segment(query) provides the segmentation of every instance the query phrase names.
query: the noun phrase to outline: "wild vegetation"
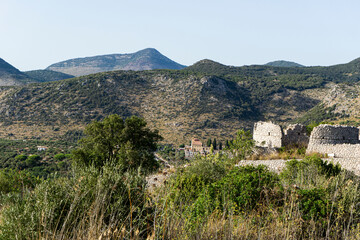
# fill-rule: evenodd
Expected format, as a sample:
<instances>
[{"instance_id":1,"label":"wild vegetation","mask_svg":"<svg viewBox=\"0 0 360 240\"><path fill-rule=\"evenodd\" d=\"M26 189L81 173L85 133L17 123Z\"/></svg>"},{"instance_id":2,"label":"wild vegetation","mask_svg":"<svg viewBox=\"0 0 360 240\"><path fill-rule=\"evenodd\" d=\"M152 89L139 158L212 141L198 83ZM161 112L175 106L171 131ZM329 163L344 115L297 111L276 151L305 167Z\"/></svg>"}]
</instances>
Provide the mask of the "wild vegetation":
<instances>
[{"instance_id":1,"label":"wild vegetation","mask_svg":"<svg viewBox=\"0 0 360 240\"><path fill-rule=\"evenodd\" d=\"M355 89L345 89L344 98L352 100L353 112L342 113L341 109L346 109L346 100L343 107L324 104L322 96L331 90L330 84L356 85L359 78L358 68L359 58L347 64L328 67L294 67L253 66L235 67L227 66L208 60L204 60L182 70L120 71L100 73L66 80L9 88L2 88L0 92L0 122L5 130L0 132L0 136L10 133L21 139L27 136L38 136L42 138L59 136L73 126L82 127L94 120L100 120L111 114L118 114L123 117L134 115L144 117L151 127L158 129L168 143L182 144L195 135L203 139L215 137L220 141L233 137L233 133L240 128L251 129L253 121L264 120L273 120L286 123L294 121L312 108L313 115L321 113L319 117L323 120L327 118L341 118L357 114ZM303 122L312 122L315 116L308 116ZM34 132L34 123L42 132ZM14 131L20 128L25 130L21 132ZM59 132L53 131L60 128Z\"/></svg>"},{"instance_id":2,"label":"wild vegetation","mask_svg":"<svg viewBox=\"0 0 360 240\"><path fill-rule=\"evenodd\" d=\"M218 153L214 155L200 156L185 166L179 166L163 185L149 192L145 178L160 166L150 157L159 135L146 127L146 123L140 118L134 117L123 120L114 114L101 122L94 122L85 128L86 137L80 142L70 174L66 177L55 174L45 180L35 178L23 171L0 170L1 211L0 216L0 239L250 239L357 239L360 233L359 178L339 166L322 160L316 156L309 156L302 161L290 160L281 175L271 172L264 166L236 166L228 155ZM244 131L239 131L235 140L229 146L242 159L251 147L251 140Z\"/></svg>"}]
</instances>

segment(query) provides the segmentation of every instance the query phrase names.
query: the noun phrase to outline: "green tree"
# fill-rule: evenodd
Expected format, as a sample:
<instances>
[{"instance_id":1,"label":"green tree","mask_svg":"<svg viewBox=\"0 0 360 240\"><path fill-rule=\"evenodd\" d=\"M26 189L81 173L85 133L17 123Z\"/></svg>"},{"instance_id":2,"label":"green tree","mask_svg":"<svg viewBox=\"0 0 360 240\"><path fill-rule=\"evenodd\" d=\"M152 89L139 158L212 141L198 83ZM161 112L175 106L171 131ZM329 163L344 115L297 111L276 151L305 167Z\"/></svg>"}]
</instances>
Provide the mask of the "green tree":
<instances>
[{"instance_id":1,"label":"green tree","mask_svg":"<svg viewBox=\"0 0 360 240\"><path fill-rule=\"evenodd\" d=\"M206 146L209 147L211 146L212 142L210 138L207 140L207 142Z\"/></svg>"},{"instance_id":2,"label":"green tree","mask_svg":"<svg viewBox=\"0 0 360 240\"><path fill-rule=\"evenodd\" d=\"M219 150L222 150L223 146L222 148L222 142L219 142Z\"/></svg>"},{"instance_id":3,"label":"green tree","mask_svg":"<svg viewBox=\"0 0 360 240\"><path fill-rule=\"evenodd\" d=\"M215 137L212 144L214 149L215 151L217 148L217 142Z\"/></svg>"},{"instance_id":4,"label":"green tree","mask_svg":"<svg viewBox=\"0 0 360 240\"><path fill-rule=\"evenodd\" d=\"M54 157L55 160L57 161L61 161L65 159L66 157L64 153L58 153L60 154L56 154Z\"/></svg>"},{"instance_id":5,"label":"green tree","mask_svg":"<svg viewBox=\"0 0 360 240\"><path fill-rule=\"evenodd\" d=\"M225 148L229 148L230 146L229 141L227 139L225 143Z\"/></svg>"},{"instance_id":6,"label":"green tree","mask_svg":"<svg viewBox=\"0 0 360 240\"><path fill-rule=\"evenodd\" d=\"M250 131L245 131L242 129L237 131L237 133L236 137L232 142L231 140L229 149L233 152L235 161L236 160L242 160L246 158L247 156L251 154L253 146L254 146L254 142L251 135Z\"/></svg>"},{"instance_id":7,"label":"green tree","mask_svg":"<svg viewBox=\"0 0 360 240\"><path fill-rule=\"evenodd\" d=\"M41 158L39 155L32 155L28 156L28 157L25 162L27 163L25 164L29 167L33 167L39 165Z\"/></svg>"},{"instance_id":8,"label":"green tree","mask_svg":"<svg viewBox=\"0 0 360 240\"><path fill-rule=\"evenodd\" d=\"M153 153L157 148L157 141L162 139L157 130L153 131L146 127L146 123L144 119L134 116L128 118L124 121L121 117L115 114L107 117L101 122L95 121L89 124L85 129L85 135L87 136L79 141L79 148L73 152L73 158L76 164L88 166L94 165L97 168L101 168L107 163L116 164L120 164L125 172L130 169L136 169L141 166L145 172L158 169L158 164L154 157Z\"/></svg>"},{"instance_id":9,"label":"green tree","mask_svg":"<svg viewBox=\"0 0 360 240\"><path fill-rule=\"evenodd\" d=\"M17 155L15 158L16 161L18 162L22 162L26 160L28 158L27 155L26 155L20 154L22 155Z\"/></svg>"}]
</instances>

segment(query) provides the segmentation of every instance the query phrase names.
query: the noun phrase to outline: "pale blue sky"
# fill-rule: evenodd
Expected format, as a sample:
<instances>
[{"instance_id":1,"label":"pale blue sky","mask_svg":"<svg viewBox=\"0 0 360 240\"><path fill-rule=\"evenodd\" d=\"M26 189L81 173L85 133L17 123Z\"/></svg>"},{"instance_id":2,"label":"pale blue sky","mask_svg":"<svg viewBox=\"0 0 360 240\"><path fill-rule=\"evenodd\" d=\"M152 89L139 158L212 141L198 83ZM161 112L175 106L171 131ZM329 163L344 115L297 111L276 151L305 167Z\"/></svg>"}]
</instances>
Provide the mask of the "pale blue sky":
<instances>
[{"instance_id":1,"label":"pale blue sky","mask_svg":"<svg viewBox=\"0 0 360 240\"><path fill-rule=\"evenodd\" d=\"M356 0L223 0L183 0L179 1L163 0L16 0L0 0L0 57L22 70L42 69L53 63L72 58L115 53L130 53L149 47L155 48L168 57L184 65L190 65L202 59L207 58L229 65L239 66L254 64L262 64L275 60L290 60L306 65L330 65L348 62L360 56L360 1Z\"/></svg>"}]
</instances>

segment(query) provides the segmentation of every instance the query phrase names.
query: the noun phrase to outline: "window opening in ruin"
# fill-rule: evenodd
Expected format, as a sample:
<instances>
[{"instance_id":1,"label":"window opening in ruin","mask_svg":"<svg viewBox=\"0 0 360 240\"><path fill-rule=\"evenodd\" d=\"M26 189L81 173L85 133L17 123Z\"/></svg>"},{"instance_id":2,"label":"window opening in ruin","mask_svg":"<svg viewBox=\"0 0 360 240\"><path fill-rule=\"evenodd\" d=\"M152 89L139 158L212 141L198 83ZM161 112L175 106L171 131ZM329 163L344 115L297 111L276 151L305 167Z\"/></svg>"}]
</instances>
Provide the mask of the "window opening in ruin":
<instances>
[{"instance_id":1,"label":"window opening in ruin","mask_svg":"<svg viewBox=\"0 0 360 240\"><path fill-rule=\"evenodd\" d=\"M300 133L297 134L300 135Z\"/></svg>"},{"instance_id":2,"label":"window opening in ruin","mask_svg":"<svg viewBox=\"0 0 360 240\"><path fill-rule=\"evenodd\" d=\"M270 136L270 132L268 132L269 137Z\"/></svg>"},{"instance_id":3,"label":"window opening in ruin","mask_svg":"<svg viewBox=\"0 0 360 240\"><path fill-rule=\"evenodd\" d=\"M343 135L343 140L345 140L345 137Z\"/></svg>"}]
</instances>

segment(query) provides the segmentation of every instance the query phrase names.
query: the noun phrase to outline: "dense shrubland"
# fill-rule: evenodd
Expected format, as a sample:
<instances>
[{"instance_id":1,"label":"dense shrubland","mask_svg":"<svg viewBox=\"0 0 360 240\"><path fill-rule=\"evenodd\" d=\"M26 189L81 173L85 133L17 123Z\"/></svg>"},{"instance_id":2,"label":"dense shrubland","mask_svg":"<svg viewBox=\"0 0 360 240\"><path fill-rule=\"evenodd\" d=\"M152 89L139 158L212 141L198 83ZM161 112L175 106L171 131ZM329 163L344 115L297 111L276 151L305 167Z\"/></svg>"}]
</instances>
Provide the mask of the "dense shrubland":
<instances>
[{"instance_id":1,"label":"dense shrubland","mask_svg":"<svg viewBox=\"0 0 360 240\"><path fill-rule=\"evenodd\" d=\"M5 170L0 172L1 209L0 217L0 239L346 239L357 239L360 234L359 178L337 165L323 161L318 156L308 156L302 161L290 160L281 175L271 172L264 166L237 166L226 154L218 154L198 157L186 165L179 167L166 181L164 185L149 192L146 187L145 178L160 166L147 154L153 150L153 145L160 137L157 133L146 128L146 123L141 119L133 117L124 121L116 116L111 116L104 121L92 123L85 132L87 137L80 143L71 169L67 177L54 174L45 180L33 177L26 172ZM147 136L151 136L147 140L141 139L142 135L128 134L141 131ZM137 147L144 145L150 146L147 153ZM246 138L246 132L239 131L238 137ZM238 148L238 157L247 149ZM242 146L238 140L229 146ZM129 131L130 125L139 127ZM108 135L115 130L118 134ZM135 161L134 156L142 161Z\"/></svg>"}]
</instances>

